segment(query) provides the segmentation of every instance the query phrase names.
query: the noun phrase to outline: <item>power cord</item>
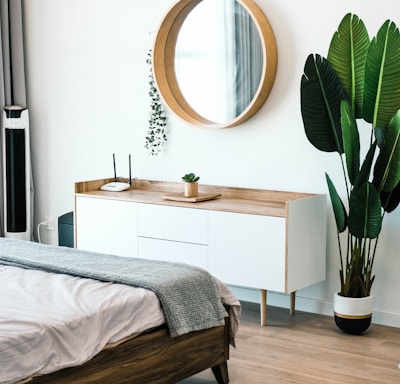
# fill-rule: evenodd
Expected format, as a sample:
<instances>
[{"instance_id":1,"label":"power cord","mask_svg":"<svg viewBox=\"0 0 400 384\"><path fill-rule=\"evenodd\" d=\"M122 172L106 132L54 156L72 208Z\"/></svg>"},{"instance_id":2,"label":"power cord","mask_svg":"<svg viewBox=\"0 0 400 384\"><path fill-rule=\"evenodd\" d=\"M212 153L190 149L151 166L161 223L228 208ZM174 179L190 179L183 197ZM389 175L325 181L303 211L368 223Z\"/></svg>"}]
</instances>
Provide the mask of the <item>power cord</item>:
<instances>
[{"instance_id":1,"label":"power cord","mask_svg":"<svg viewBox=\"0 0 400 384\"><path fill-rule=\"evenodd\" d=\"M46 226L48 225L48 221L44 221L40 223L39 223L37 227L37 232L38 242L41 243L40 231L40 227L44 225L45 226Z\"/></svg>"}]
</instances>

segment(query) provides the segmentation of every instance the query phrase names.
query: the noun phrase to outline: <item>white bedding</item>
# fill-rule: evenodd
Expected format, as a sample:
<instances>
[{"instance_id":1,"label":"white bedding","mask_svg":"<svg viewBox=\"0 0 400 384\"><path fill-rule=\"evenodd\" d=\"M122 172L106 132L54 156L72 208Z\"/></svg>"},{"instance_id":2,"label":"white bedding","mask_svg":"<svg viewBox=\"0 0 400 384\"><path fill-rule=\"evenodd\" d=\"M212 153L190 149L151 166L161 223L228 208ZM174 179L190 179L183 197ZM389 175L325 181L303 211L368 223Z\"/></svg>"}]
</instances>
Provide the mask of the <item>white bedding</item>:
<instances>
[{"instance_id":1,"label":"white bedding","mask_svg":"<svg viewBox=\"0 0 400 384\"><path fill-rule=\"evenodd\" d=\"M105 283L93 280L12 267L0 266L0 384L13 383L37 373L48 373L70 366L78 365L88 360L104 348L106 344L115 342L133 334L138 334L148 329L164 323L164 317L157 297L152 291L119 284Z\"/></svg>"},{"instance_id":2,"label":"white bedding","mask_svg":"<svg viewBox=\"0 0 400 384\"><path fill-rule=\"evenodd\" d=\"M20 268L0 265L0 384L9 384L22 380L35 374L46 374L66 367L79 365L89 360L108 344L117 342L129 336L138 334L164 323L164 318L158 298L152 291L120 284L99 282L95 280ZM232 338L235 335L240 317L240 303L226 286L217 280L222 302L231 305Z\"/></svg>"}]
</instances>

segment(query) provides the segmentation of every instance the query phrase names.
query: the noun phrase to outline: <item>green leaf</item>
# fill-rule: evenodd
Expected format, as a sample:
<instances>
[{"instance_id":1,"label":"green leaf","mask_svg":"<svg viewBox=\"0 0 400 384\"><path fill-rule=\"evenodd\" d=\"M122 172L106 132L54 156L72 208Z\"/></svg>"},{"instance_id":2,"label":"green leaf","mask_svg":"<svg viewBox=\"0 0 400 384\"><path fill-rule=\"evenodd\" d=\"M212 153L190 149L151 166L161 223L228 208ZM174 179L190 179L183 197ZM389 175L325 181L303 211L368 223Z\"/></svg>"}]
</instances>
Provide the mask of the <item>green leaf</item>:
<instances>
[{"instance_id":1,"label":"green leaf","mask_svg":"<svg viewBox=\"0 0 400 384\"><path fill-rule=\"evenodd\" d=\"M373 129L374 135L377 141L378 145L378 147L381 147L383 145L387 131L387 127L383 128L382 128L377 127Z\"/></svg>"},{"instance_id":2,"label":"green leaf","mask_svg":"<svg viewBox=\"0 0 400 384\"><path fill-rule=\"evenodd\" d=\"M328 59L339 77L351 101L351 107L354 112L356 118L362 117L363 91L364 85L365 62L370 40L366 28L362 20L355 15L348 13L341 22L331 41L328 54Z\"/></svg>"},{"instance_id":3,"label":"green leaf","mask_svg":"<svg viewBox=\"0 0 400 384\"><path fill-rule=\"evenodd\" d=\"M301 80L301 112L306 135L311 144L321 151L330 152L338 151L339 155L343 153L343 146L340 122L340 107L341 101L347 97L344 89L339 79L328 60L318 55L311 55L307 58L304 69L304 73Z\"/></svg>"},{"instance_id":4,"label":"green leaf","mask_svg":"<svg viewBox=\"0 0 400 384\"><path fill-rule=\"evenodd\" d=\"M182 176L182 180L186 182L197 182L200 178L200 177L195 175L195 173L189 173Z\"/></svg>"},{"instance_id":5,"label":"green leaf","mask_svg":"<svg viewBox=\"0 0 400 384\"><path fill-rule=\"evenodd\" d=\"M378 127L383 128L387 126L393 116L400 107L400 34L398 29L394 23L387 20L382 26L378 32L377 36L372 40L367 54L366 63L363 105L363 116L365 120L373 125L373 128Z\"/></svg>"},{"instance_id":6,"label":"green leaf","mask_svg":"<svg viewBox=\"0 0 400 384\"><path fill-rule=\"evenodd\" d=\"M382 224L381 203L378 192L371 182L367 182L359 187L352 190L350 197L349 206L348 227L351 234L357 238L361 239L364 238L368 238L373 239L379 236Z\"/></svg>"},{"instance_id":7,"label":"green leaf","mask_svg":"<svg viewBox=\"0 0 400 384\"><path fill-rule=\"evenodd\" d=\"M327 173L325 173L327 183L331 201L334 214L337 228L338 232L340 233L346 230L347 226L347 215L345 207L332 181Z\"/></svg>"},{"instance_id":8,"label":"green leaf","mask_svg":"<svg viewBox=\"0 0 400 384\"><path fill-rule=\"evenodd\" d=\"M400 181L400 110L398 110L391 120L386 133L385 139L380 149L380 152L375 164L374 173L374 178L373 183L379 192L383 191L388 192L392 191Z\"/></svg>"},{"instance_id":9,"label":"green leaf","mask_svg":"<svg viewBox=\"0 0 400 384\"><path fill-rule=\"evenodd\" d=\"M353 112L348 101L343 100L341 104L341 122L343 139L345 158L346 156L346 163L349 179L352 185L354 185L359 172L360 162L360 143L358 130L355 118L354 117Z\"/></svg>"},{"instance_id":10,"label":"green leaf","mask_svg":"<svg viewBox=\"0 0 400 384\"><path fill-rule=\"evenodd\" d=\"M389 213L395 210L398 206L400 202L400 183L390 192L386 192L382 191L380 194L381 203L382 207L385 211Z\"/></svg>"},{"instance_id":11,"label":"green leaf","mask_svg":"<svg viewBox=\"0 0 400 384\"><path fill-rule=\"evenodd\" d=\"M373 162L377 145L377 141L375 141L370 147L365 158L354 184L354 188L358 188L361 185L365 183L369 180L371 172Z\"/></svg>"}]
</instances>

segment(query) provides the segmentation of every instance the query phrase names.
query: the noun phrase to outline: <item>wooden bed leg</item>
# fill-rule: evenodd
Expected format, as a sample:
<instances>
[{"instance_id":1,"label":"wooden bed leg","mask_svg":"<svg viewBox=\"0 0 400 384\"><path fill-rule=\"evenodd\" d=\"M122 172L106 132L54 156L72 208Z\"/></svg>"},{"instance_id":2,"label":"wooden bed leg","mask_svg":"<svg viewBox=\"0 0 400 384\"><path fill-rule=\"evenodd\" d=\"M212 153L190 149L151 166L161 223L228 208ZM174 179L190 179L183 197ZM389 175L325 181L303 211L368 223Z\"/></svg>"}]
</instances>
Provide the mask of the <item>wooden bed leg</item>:
<instances>
[{"instance_id":1,"label":"wooden bed leg","mask_svg":"<svg viewBox=\"0 0 400 384\"><path fill-rule=\"evenodd\" d=\"M296 291L290 293L290 314L293 315L295 314L295 309L296 295Z\"/></svg>"},{"instance_id":2,"label":"wooden bed leg","mask_svg":"<svg viewBox=\"0 0 400 384\"><path fill-rule=\"evenodd\" d=\"M263 289L261 289L260 292L261 296L260 301L260 306L261 324L262 326L266 326L267 324L267 291Z\"/></svg>"},{"instance_id":3,"label":"wooden bed leg","mask_svg":"<svg viewBox=\"0 0 400 384\"><path fill-rule=\"evenodd\" d=\"M212 371L216 379L219 384L228 384L229 382L229 377L227 363L225 360L225 362L217 366L212 367Z\"/></svg>"}]
</instances>

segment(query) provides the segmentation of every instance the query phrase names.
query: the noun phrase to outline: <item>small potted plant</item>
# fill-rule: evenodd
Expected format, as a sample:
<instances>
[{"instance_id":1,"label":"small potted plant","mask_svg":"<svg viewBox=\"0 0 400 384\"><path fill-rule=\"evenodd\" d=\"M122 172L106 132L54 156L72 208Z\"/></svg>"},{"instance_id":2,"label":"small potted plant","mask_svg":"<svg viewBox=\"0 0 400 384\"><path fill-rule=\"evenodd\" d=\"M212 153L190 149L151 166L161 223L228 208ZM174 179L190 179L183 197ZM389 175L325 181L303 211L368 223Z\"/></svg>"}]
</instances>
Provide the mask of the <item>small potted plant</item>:
<instances>
[{"instance_id":1,"label":"small potted plant","mask_svg":"<svg viewBox=\"0 0 400 384\"><path fill-rule=\"evenodd\" d=\"M184 196L187 197L197 197L198 195L198 180L201 178L194 173L188 173L183 176L182 179L184 182Z\"/></svg>"},{"instance_id":2,"label":"small potted plant","mask_svg":"<svg viewBox=\"0 0 400 384\"><path fill-rule=\"evenodd\" d=\"M331 41L327 58L314 54L308 55L301 82L301 112L306 135L311 144L320 151L337 153L344 178L344 200L337 190L332 179L326 173L326 179L336 223L340 269L340 289L334 298L335 321L339 328L348 333L361 333L369 327L372 314L372 299L371 290L374 280L373 267L384 215L395 210L400 201L400 34L395 24L387 20L371 41L364 24L356 15L346 14ZM361 145L366 140L361 140L357 121L370 124L370 139L365 149L361 152ZM367 303L369 308L360 308Z\"/></svg>"}]
</instances>

